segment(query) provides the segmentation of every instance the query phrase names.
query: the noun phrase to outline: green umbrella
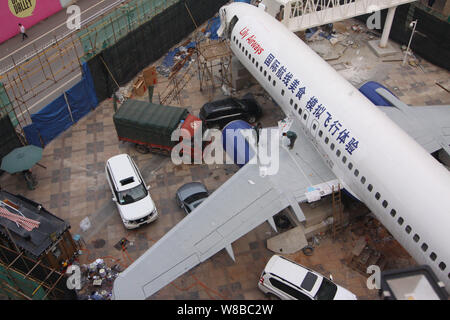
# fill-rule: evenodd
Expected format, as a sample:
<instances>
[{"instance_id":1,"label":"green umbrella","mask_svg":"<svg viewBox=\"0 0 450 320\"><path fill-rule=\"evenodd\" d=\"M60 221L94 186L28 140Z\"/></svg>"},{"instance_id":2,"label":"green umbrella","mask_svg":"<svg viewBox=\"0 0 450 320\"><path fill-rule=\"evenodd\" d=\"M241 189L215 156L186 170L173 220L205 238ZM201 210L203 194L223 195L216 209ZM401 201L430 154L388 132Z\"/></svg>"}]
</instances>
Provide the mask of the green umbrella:
<instances>
[{"instance_id":1,"label":"green umbrella","mask_svg":"<svg viewBox=\"0 0 450 320\"><path fill-rule=\"evenodd\" d=\"M12 174L13 173L19 172L30 169L32 167L42 158L42 153L43 149L39 147L33 145L29 145L23 147L17 148L10 152L10 153L3 157L0 169L8 172Z\"/></svg>"}]
</instances>

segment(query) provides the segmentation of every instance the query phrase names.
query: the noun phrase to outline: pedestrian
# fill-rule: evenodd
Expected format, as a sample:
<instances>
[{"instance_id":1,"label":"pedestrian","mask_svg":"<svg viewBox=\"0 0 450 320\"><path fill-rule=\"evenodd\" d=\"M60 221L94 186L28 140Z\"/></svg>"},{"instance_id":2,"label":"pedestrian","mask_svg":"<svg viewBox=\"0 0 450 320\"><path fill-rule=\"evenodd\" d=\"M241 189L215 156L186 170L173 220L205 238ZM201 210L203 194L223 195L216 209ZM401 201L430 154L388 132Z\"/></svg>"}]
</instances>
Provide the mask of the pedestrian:
<instances>
[{"instance_id":1,"label":"pedestrian","mask_svg":"<svg viewBox=\"0 0 450 320\"><path fill-rule=\"evenodd\" d=\"M22 34L22 41L26 40L24 39L29 37L28 36L26 33L26 30L24 26L20 23L17 25L19 25L19 29L21 34Z\"/></svg>"},{"instance_id":2,"label":"pedestrian","mask_svg":"<svg viewBox=\"0 0 450 320\"><path fill-rule=\"evenodd\" d=\"M287 137L290 140L289 149L292 149L294 145L295 141L297 138L297 136L295 132L291 131L286 131L288 132L284 132L282 135Z\"/></svg>"}]
</instances>

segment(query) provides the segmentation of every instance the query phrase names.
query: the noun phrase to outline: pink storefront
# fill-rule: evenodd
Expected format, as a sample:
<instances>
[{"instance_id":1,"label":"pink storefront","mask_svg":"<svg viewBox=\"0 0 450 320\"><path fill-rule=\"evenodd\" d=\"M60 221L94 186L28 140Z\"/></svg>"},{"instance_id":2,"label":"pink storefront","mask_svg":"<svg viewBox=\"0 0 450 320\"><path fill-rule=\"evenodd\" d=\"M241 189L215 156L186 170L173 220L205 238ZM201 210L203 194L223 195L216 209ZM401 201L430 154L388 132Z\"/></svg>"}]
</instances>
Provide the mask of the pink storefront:
<instances>
[{"instance_id":1,"label":"pink storefront","mask_svg":"<svg viewBox=\"0 0 450 320\"><path fill-rule=\"evenodd\" d=\"M0 43L18 34L19 32L18 24L20 23L28 28L34 25L40 21L52 15L62 9L60 0L0 0Z\"/></svg>"}]
</instances>

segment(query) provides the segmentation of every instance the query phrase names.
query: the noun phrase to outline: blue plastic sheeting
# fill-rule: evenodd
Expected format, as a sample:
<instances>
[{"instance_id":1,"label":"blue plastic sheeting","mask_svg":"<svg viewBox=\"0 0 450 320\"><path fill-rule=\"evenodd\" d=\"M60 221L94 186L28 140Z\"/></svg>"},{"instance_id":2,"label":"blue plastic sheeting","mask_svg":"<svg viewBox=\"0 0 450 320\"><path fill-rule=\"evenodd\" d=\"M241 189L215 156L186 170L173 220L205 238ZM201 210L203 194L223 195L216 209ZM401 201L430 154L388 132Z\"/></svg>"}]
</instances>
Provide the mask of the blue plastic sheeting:
<instances>
[{"instance_id":1,"label":"blue plastic sheeting","mask_svg":"<svg viewBox=\"0 0 450 320\"><path fill-rule=\"evenodd\" d=\"M42 147L42 145L39 139L39 132L36 128L32 122L31 124L24 127L23 128L24 133L27 140L28 144L33 145L40 147Z\"/></svg>"},{"instance_id":2,"label":"blue plastic sheeting","mask_svg":"<svg viewBox=\"0 0 450 320\"><path fill-rule=\"evenodd\" d=\"M378 82L371 81L362 85L359 89L359 91L365 95L371 102L378 106L392 106L392 104L385 99L376 92L375 90L379 88L383 88L395 96L392 92Z\"/></svg>"},{"instance_id":3,"label":"blue plastic sheeting","mask_svg":"<svg viewBox=\"0 0 450 320\"><path fill-rule=\"evenodd\" d=\"M168 52L161 65L163 67L167 68L171 68L174 64L174 58L176 54L180 52L180 47L175 48L175 49ZM192 41L185 47L187 49L196 47L196 42ZM182 55L182 58L184 58L184 55Z\"/></svg>"},{"instance_id":4,"label":"blue plastic sheeting","mask_svg":"<svg viewBox=\"0 0 450 320\"><path fill-rule=\"evenodd\" d=\"M220 17L216 17L209 20L207 26L205 30L205 34L209 32L209 38L212 40L217 40L219 37L217 33L218 28L219 30L220 24Z\"/></svg>"},{"instance_id":5,"label":"blue plastic sheeting","mask_svg":"<svg viewBox=\"0 0 450 320\"><path fill-rule=\"evenodd\" d=\"M35 114L31 114L31 119L35 127L38 131L42 138L44 145L46 145L57 136L62 132L69 128L72 124L72 122L68 108L65 99L63 95L58 97L58 98Z\"/></svg>"},{"instance_id":6,"label":"blue plastic sheeting","mask_svg":"<svg viewBox=\"0 0 450 320\"><path fill-rule=\"evenodd\" d=\"M44 146L70 127L74 123L75 123L98 105L98 100L95 91L91 74L86 63L83 63L83 75L82 80L65 93L66 97L63 94L38 112L31 115L32 125L25 127L24 130L29 143L42 147L39 137L42 139Z\"/></svg>"},{"instance_id":7,"label":"blue plastic sheeting","mask_svg":"<svg viewBox=\"0 0 450 320\"><path fill-rule=\"evenodd\" d=\"M242 2L249 3L250 5L251 1L252 0L236 0L233 2Z\"/></svg>"},{"instance_id":8,"label":"blue plastic sheeting","mask_svg":"<svg viewBox=\"0 0 450 320\"><path fill-rule=\"evenodd\" d=\"M95 91L92 77L89 68L85 62L83 65L83 79L76 85L66 92L67 99L71 109L72 115L74 122L76 122L80 119L87 114L98 105L98 100Z\"/></svg>"}]
</instances>

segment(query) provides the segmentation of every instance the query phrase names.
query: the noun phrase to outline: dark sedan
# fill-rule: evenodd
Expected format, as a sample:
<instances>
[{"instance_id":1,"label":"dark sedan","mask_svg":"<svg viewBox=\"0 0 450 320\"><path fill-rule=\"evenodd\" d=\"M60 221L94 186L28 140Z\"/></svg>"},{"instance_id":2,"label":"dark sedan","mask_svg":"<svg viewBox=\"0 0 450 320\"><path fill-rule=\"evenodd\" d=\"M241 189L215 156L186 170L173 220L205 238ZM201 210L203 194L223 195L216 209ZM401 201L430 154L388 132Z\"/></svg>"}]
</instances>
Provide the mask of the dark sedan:
<instances>
[{"instance_id":1,"label":"dark sedan","mask_svg":"<svg viewBox=\"0 0 450 320\"><path fill-rule=\"evenodd\" d=\"M176 200L178 205L185 210L186 214L188 214L192 211L206 199L209 195L208 191L202 183L198 182L191 182L186 184L185 184L178 189L176 193Z\"/></svg>"},{"instance_id":2,"label":"dark sedan","mask_svg":"<svg viewBox=\"0 0 450 320\"><path fill-rule=\"evenodd\" d=\"M221 129L228 123L235 120L243 120L253 124L262 114L262 110L251 93L247 93L242 99L232 98L228 98L221 100L211 102L204 104L199 113L199 117L207 128L219 128Z\"/></svg>"}]
</instances>

